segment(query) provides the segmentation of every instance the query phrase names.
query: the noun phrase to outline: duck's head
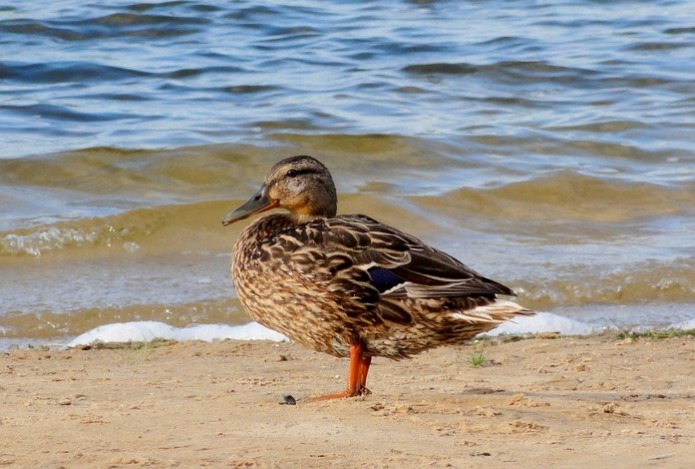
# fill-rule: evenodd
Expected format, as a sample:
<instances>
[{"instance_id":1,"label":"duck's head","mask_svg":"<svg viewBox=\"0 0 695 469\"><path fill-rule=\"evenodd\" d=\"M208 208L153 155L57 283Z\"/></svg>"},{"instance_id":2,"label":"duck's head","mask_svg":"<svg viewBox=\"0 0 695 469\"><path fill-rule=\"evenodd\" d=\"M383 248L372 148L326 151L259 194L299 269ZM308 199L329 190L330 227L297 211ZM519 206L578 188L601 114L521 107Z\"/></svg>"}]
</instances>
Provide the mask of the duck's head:
<instances>
[{"instance_id":1,"label":"duck's head","mask_svg":"<svg viewBox=\"0 0 695 469\"><path fill-rule=\"evenodd\" d=\"M304 223L317 218L335 216L337 209L337 198L335 186L329 171L322 163L310 156L303 155L284 159L273 166L267 175L259 190L245 203L235 210L229 213L221 222L225 226L259 213L275 208L282 208L288 210L295 223Z\"/></svg>"}]
</instances>

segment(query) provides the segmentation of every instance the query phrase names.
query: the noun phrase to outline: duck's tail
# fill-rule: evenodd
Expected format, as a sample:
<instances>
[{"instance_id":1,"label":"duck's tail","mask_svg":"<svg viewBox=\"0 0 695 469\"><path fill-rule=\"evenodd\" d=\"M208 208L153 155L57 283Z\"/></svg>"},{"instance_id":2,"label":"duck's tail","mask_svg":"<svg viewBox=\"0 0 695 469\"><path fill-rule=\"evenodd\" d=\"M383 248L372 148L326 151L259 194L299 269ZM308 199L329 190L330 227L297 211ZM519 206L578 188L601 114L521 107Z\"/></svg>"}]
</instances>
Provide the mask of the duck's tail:
<instances>
[{"instance_id":1,"label":"duck's tail","mask_svg":"<svg viewBox=\"0 0 695 469\"><path fill-rule=\"evenodd\" d=\"M536 313L512 301L496 299L495 301L489 304L480 306L467 311L451 313L452 318L473 323L476 322L484 322L498 324L511 320L514 316L532 316Z\"/></svg>"}]
</instances>

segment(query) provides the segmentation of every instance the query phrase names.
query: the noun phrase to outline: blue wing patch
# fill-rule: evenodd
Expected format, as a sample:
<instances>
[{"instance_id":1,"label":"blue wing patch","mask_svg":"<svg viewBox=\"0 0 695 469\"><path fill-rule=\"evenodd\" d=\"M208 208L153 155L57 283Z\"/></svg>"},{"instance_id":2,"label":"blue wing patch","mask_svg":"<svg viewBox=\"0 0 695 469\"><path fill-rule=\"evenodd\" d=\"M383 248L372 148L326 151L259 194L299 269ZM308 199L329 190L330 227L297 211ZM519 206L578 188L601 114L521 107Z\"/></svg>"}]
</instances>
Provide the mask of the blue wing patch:
<instances>
[{"instance_id":1,"label":"blue wing patch","mask_svg":"<svg viewBox=\"0 0 695 469\"><path fill-rule=\"evenodd\" d=\"M381 293L389 291L405 283L407 281L390 270L378 267L373 267L367 270L372 282L372 283L378 290Z\"/></svg>"}]
</instances>

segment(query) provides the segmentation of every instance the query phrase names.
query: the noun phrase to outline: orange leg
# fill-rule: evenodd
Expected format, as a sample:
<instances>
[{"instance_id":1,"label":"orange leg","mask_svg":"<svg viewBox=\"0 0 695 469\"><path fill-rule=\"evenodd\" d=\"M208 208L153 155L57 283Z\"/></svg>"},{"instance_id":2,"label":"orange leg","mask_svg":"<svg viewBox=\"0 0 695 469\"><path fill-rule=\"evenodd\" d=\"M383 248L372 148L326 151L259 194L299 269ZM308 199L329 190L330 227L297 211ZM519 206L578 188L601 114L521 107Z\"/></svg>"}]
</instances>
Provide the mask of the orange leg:
<instances>
[{"instance_id":1,"label":"orange leg","mask_svg":"<svg viewBox=\"0 0 695 469\"><path fill-rule=\"evenodd\" d=\"M371 356L367 356L363 355L363 346L360 344L352 344L350 347L350 361L347 382L347 389L337 393L313 397L306 400L308 402L330 399L352 397L371 393L366 387L367 376L371 362Z\"/></svg>"},{"instance_id":2,"label":"orange leg","mask_svg":"<svg viewBox=\"0 0 695 469\"><path fill-rule=\"evenodd\" d=\"M366 395L372 393L366 387L367 377L372 358L371 356L362 356L359 363L358 376L357 391L359 395Z\"/></svg>"}]
</instances>

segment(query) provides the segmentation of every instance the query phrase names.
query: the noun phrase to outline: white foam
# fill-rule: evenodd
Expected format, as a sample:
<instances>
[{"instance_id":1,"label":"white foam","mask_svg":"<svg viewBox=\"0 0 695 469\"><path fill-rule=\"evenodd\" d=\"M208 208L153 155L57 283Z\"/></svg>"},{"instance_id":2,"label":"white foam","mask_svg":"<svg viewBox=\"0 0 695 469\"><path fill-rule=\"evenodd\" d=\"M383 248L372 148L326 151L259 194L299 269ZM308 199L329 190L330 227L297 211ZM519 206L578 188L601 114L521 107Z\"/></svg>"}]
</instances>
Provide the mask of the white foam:
<instances>
[{"instance_id":1,"label":"white foam","mask_svg":"<svg viewBox=\"0 0 695 469\"><path fill-rule=\"evenodd\" d=\"M84 333L72 340L67 346L71 347L90 344L96 341L107 342L119 342L140 341L147 342L157 338L181 341L200 340L209 342L224 339L283 341L288 340L286 337L255 322L237 326L218 324L207 324L195 325L183 328L178 328L158 321L139 321L137 322L117 323L100 326Z\"/></svg>"},{"instance_id":2,"label":"white foam","mask_svg":"<svg viewBox=\"0 0 695 469\"><path fill-rule=\"evenodd\" d=\"M695 318L692 318L692 319L671 325L669 328L679 329L684 330L688 330L695 329Z\"/></svg>"},{"instance_id":3,"label":"white foam","mask_svg":"<svg viewBox=\"0 0 695 469\"><path fill-rule=\"evenodd\" d=\"M150 341L157 338L181 341L200 340L209 342L224 339L286 341L286 337L255 322L235 326L220 324L203 324L180 328L156 321L138 321L140 322L117 323L100 326L73 339L67 346L87 345L96 341L107 342ZM505 334L515 334L553 332L558 332L564 335L587 335L605 329L551 313L541 313L528 317L521 316L503 324L485 335L494 336ZM669 326L669 328L688 329L695 329L695 318Z\"/></svg>"},{"instance_id":4,"label":"white foam","mask_svg":"<svg viewBox=\"0 0 695 469\"><path fill-rule=\"evenodd\" d=\"M518 316L512 321L506 322L484 335L494 336L502 334L521 334L528 333L559 332L563 335L587 335L597 331L600 328L568 318L551 313L545 313L541 312L533 316Z\"/></svg>"}]
</instances>

